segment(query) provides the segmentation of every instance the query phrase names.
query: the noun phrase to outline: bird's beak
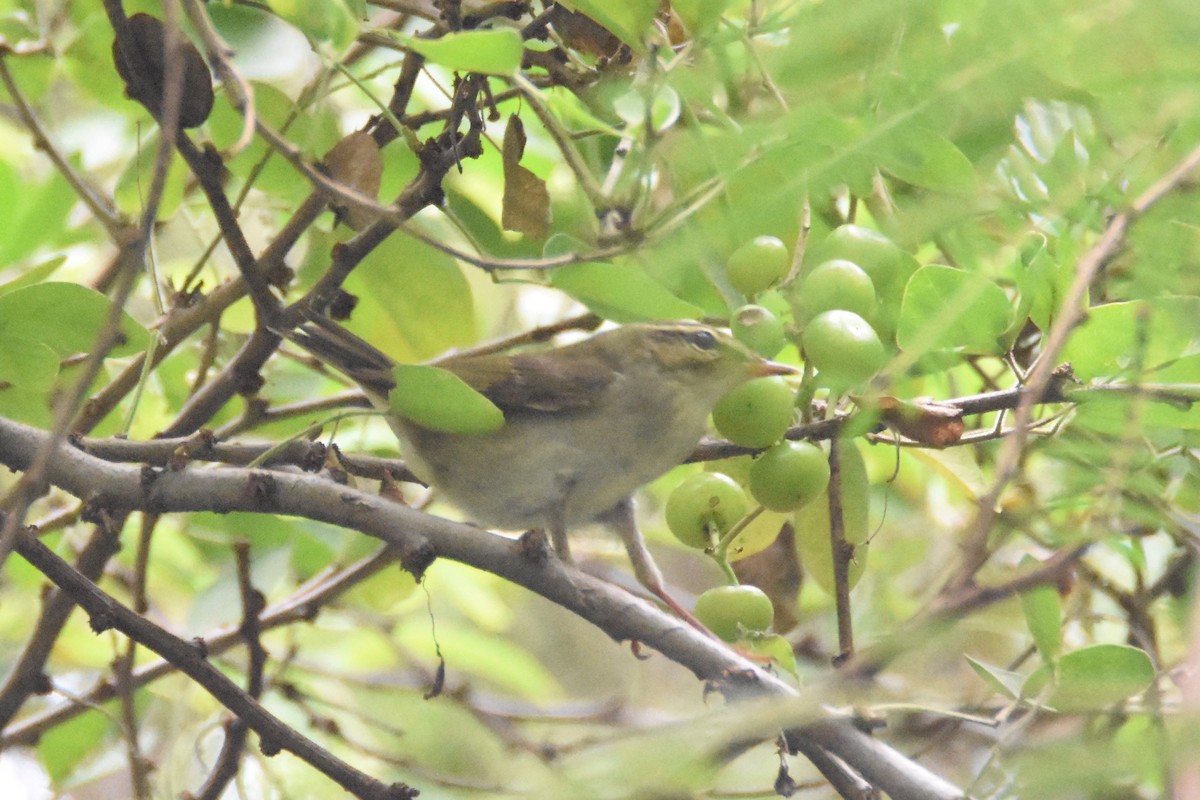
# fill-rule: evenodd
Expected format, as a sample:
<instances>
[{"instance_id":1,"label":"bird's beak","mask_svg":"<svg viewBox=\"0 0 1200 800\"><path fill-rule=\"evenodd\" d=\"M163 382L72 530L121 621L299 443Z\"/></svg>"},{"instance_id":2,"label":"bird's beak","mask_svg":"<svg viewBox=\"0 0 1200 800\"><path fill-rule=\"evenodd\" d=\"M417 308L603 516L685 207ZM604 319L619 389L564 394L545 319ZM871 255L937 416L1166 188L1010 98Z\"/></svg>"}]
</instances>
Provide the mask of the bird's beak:
<instances>
[{"instance_id":1,"label":"bird's beak","mask_svg":"<svg viewBox=\"0 0 1200 800\"><path fill-rule=\"evenodd\" d=\"M769 376L798 374L802 371L797 368L781 363L763 359L755 363L752 368L752 374L756 377L765 377Z\"/></svg>"}]
</instances>

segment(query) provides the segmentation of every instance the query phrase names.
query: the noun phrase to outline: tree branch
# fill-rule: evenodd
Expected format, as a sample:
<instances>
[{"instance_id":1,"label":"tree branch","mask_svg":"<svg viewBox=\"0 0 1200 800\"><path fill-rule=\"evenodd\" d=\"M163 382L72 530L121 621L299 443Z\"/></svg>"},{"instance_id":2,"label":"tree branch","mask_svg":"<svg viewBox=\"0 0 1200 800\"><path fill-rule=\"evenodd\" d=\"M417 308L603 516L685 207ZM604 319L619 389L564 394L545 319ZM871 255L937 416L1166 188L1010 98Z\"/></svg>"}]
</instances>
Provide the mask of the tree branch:
<instances>
[{"instance_id":1,"label":"tree branch","mask_svg":"<svg viewBox=\"0 0 1200 800\"><path fill-rule=\"evenodd\" d=\"M58 447L47 474L48 481L87 500L93 508L142 509L163 513L191 511L244 511L300 516L361 531L393 545L406 569L419 576L436 557L450 558L508 579L579 615L618 640L636 640L655 648L734 700L763 696L798 698L796 690L727 647L621 589L553 560L532 559L522 542L429 515L314 475L233 468L210 470L191 468L149 473L141 467L107 463L67 445ZM795 741L828 750L896 800L962 798L960 790L856 728L848 719L832 719L795 729L789 734ZM27 468L30 456L48 437L43 431L0 418L0 462L18 471ZM237 701L231 708L257 731L276 737L272 722L260 715L247 695L231 683L221 691ZM140 625L130 628L157 652L166 644L152 636ZM95 608L115 620L121 611L105 601ZM197 665L188 674L198 680L204 671ZM22 547L33 537L21 536Z\"/></svg>"}]
</instances>

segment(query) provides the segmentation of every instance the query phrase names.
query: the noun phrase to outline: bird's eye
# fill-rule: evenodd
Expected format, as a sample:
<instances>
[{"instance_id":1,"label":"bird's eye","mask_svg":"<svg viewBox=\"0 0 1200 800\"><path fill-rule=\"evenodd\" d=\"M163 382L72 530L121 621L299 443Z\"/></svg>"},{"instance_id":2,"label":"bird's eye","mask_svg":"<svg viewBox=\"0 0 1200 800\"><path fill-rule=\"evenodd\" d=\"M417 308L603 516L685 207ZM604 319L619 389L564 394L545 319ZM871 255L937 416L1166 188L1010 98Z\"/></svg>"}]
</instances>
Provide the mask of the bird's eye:
<instances>
[{"instance_id":1,"label":"bird's eye","mask_svg":"<svg viewBox=\"0 0 1200 800\"><path fill-rule=\"evenodd\" d=\"M717 340L711 331L704 330L700 330L689 333L688 338L691 343L702 350L711 350L717 348Z\"/></svg>"}]
</instances>

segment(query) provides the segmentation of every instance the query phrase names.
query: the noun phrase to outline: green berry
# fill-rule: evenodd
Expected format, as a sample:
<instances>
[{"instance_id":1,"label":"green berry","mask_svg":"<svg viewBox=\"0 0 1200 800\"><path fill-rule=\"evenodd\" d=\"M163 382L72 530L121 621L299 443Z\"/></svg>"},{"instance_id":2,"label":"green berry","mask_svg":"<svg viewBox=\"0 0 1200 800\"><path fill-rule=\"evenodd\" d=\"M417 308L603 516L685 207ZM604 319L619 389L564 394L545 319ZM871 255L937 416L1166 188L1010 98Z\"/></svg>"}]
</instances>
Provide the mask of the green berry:
<instances>
[{"instance_id":1,"label":"green berry","mask_svg":"<svg viewBox=\"0 0 1200 800\"><path fill-rule=\"evenodd\" d=\"M820 448L808 442L785 441L772 446L754 461L750 471L750 490L755 499L769 510L784 512L797 510L811 502L827 487L830 476L830 472L826 455Z\"/></svg>"},{"instance_id":2,"label":"green berry","mask_svg":"<svg viewBox=\"0 0 1200 800\"><path fill-rule=\"evenodd\" d=\"M838 309L852 311L869 320L876 307L875 287L869 275L857 265L845 259L834 259L821 263L809 272L797 286L795 296L799 319L806 321L826 311Z\"/></svg>"},{"instance_id":3,"label":"green berry","mask_svg":"<svg viewBox=\"0 0 1200 800\"><path fill-rule=\"evenodd\" d=\"M858 314L843 310L831 310L819 314L804 327L802 342L806 359L814 366L825 384L842 388L857 385L873 377L886 362L887 354L874 328Z\"/></svg>"},{"instance_id":4,"label":"green berry","mask_svg":"<svg viewBox=\"0 0 1200 800\"><path fill-rule=\"evenodd\" d=\"M771 311L759 305L744 305L735 312L731 320L731 327L734 337L761 356L771 358L779 353L787 343L784 323Z\"/></svg>"},{"instance_id":5,"label":"green berry","mask_svg":"<svg viewBox=\"0 0 1200 800\"><path fill-rule=\"evenodd\" d=\"M736 249L727 262L727 277L734 288L745 296L753 296L767 289L786 275L790 267L790 258L787 248L782 241L773 236L760 236Z\"/></svg>"},{"instance_id":6,"label":"green berry","mask_svg":"<svg viewBox=\"0 0 1200 800\"><path fill-rule=\"evenodd\" d=\"M782 377L772 376L749 381L740 385L723 396L713 409L713 421L718 431L733 442L748 447L765 447L779 440L791 424L794 410L794 392Z\"/></svg>"},{"instance_id":7,"label":"green berry","mask_svg":"<svg viewBox=\"0 0 1200 800\"><path fill-rule=\"evenodd\" d=\"M674 535L687 546L701 549L712 545L710 527L718 536L724 534L747 513L746 493L734 480L720 473L702 472L688 477L671 492L666 503L665 514L667 525Z\"/></svg>"},{"instance_id":8,"label":"green berry","mask_svg":"<svg viewBox=\"0 0 1200 800\"><path fill-rule=\"evenodd\" d=\"M695 611L696 617L715 634L725 641L731 642L741 638L743 631L765 631L773 624L774 612L770 598L757 587L746 585L716 587L705 591L697 600Z\"/></svg>"}]
</instances>

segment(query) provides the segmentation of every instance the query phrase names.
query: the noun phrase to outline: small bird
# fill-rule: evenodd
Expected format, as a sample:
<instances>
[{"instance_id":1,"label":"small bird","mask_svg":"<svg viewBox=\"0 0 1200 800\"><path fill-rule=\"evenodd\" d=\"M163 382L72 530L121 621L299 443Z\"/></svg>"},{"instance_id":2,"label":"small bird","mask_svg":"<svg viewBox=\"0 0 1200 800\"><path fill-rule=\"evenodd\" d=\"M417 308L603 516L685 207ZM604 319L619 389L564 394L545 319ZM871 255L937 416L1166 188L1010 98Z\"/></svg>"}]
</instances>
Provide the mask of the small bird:
<instances>
[{"instance_id":1,"label":"small bird","mask_svg":"<svg viewBox=\"0 0 1200 800\"><path fill-rule=\"evenodd\" d=\"M493 402L504 413L504 425L489 433L447 433L423 427L391 410L386 399L395 386L392 359L344 328L320 317L294 330L291 339L356 382L385 413L412 471L477 523L508 530L546 529L559 559L571 562L567 533L577 527L597 522L614 530L623 540L637 579L685 620L700 625L669 594L636 524L632 496L637 489L682 462L702 438L708 413L725 392L755 377L795 373L796 369L761 358L722 331L694 322L631 324L601 332L579 342L532 352L449 355L429 363L449 371Z\"/></svg>"}]
</instances>

